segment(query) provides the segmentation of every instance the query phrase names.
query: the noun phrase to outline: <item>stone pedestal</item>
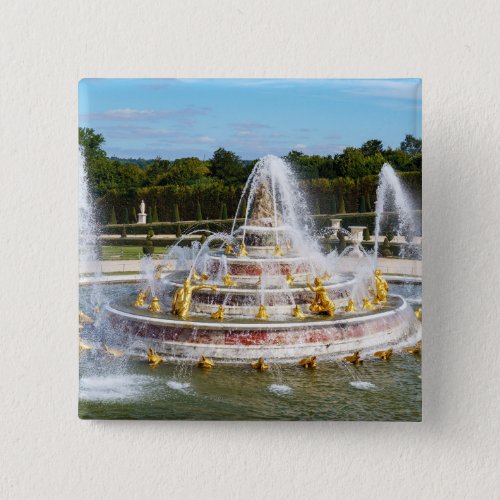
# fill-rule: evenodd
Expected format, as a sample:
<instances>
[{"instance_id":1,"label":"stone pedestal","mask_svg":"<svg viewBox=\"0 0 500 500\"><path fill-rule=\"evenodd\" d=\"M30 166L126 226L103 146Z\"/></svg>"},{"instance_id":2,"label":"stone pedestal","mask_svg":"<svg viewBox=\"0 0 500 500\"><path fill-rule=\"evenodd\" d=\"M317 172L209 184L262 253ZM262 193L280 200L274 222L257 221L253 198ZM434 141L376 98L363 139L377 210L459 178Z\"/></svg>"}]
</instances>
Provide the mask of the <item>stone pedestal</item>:
<instances>
[{"instance_id":1,"label":"stone pedestal","mask_svg":"<svg viewBox=\"0 0 500 500\"><path fill-rule=\"evenodd\" d=\"M137 223L140 224L146 224L147 214L145 213L139 213L138 215L138 219Z\"/></svg>"},{"instance_id":2,"label":"stone pedestal","mask_svg":"<svg viewBox=\"0 0 500 500\"><path fill-rule=\"evenodd\" d=\"M332 218L331 221L332 234L331 234L330 238L334 240L338 240L337 233L341 228L341 225L342 219Z\"/></svg>"},{"instance_id":3,"label":"stone pedestal","mask_svg":"<svg viewBox=\"0 0 500 500\"><path fill-rule=\"evenodd\" d=\"M362 255L362 253L360 249L360 245L363 240L363 232L365 228L366 230L366 226L349 226L349 229L351 233L351 241L354 248L353 254L360 256Z\"/></svg>"}]
</instances>

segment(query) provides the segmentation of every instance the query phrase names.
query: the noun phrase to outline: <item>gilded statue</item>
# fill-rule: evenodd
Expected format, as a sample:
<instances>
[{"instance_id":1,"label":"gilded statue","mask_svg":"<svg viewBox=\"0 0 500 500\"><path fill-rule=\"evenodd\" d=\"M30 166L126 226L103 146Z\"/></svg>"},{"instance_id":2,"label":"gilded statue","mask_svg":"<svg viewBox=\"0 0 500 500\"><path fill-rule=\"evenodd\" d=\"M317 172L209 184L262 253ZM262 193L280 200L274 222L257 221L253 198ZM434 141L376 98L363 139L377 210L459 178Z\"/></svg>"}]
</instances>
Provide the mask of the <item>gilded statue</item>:
<instances>
[{"instance_id":1,"label":"gilded statue","mask_svg":"<svg viewBox=\"0 0 500 500\"><path fill-rule=\"evenodd\" d=\"M352 312L356 312L356 309L355 304L352 298L350 298L344 310L348 313Z\"/></svg>"},{"instance_id":2,"label":"gilded statue","mask_svg":"<svg viewBox=\"0 0 500 500\"><path fill-rule=\"evenodd\" d=\"M248 256L248 252L246 246L244 242L243 241L240 245L239 251L237 255L237 256L241 257Z\"/></svg>"},{"instance_id":3,"label":"gilded statue","mask_svg":"<svg viewBox=\"0 0 500 500\"><path fill-rule=\"evenodd\" d=\"M290 286L293 284L294 280L295 279L291 273L287 273L286 277L286 281L289 287Z\"/></svg>"},{"instance_id":4,"label":"gilded statue","mask_svg":"<svg viewBox=\"0 0 500 500\"><path fill-rule=\"evenodd\" d=\"M369 298L367 297L366 296L363 300L363 304L362 308L365 310L373 310L377 308L371 303Z\"/></svg>"},{"instance_id":5,"label":"gilded statue","mask_svg":"<svg viewBox=\"0 0 500 500\"><path fill-rule=\"evenodd\" d=\"M375 296L373 302L375 304L382 305L386 303L389 289L387 281L382 277L381 269L377 269L374 274L375 282Z\"/></svg>"},{"instance_id":6,"label":"gilded statue","mask_svg":"<svg viewBox=\"0 0 500 500\"><path fill-rule=\"evenodd\" d=\"M316 356L310 356L312 357L307 357L302 359L297 363L304 368L316 368L317 365L316 360Z\"/></svg>"},{"instance_id":7,"label":"gilded statue","mask_svg":"<svg viewBox=\"0 0 500 500\"><path fill-rule=\"evenodd\" d=\"M235 284L236 284L228 272L223 278L223 281L224 285L230 287L235 286Z\"/></svg>"},{"instance_id":8,"label":"gilded statue","mask_svg":"<svg viewBox=\"0 0 500 500\"><path fill-rule=\"evenodd\" d=\"M149 306L148 305L148 310L152 312L162 312L161 306L159 300L157 296L154 296Z\"/></svg>"},{"instance_id":9,"label":"gilded statue","mask_svg":"<svg viewBox=\"0 0 500 500\"><path fill-rule=\"evenodd\" d=\"M210 285L197 285L193 286L189 278L184 281L183 286L177 289L173 297L171 311L174 315L181 319L185 320L189 319L189 311L191 304L193 291L204 289L210 289L214 291L218 288Z\"/></svg>"},{"instance_id":10,"label":"gilded statue","mask_svg":"<svg viewBox=\"0 0 500 500\"><path fill-rule=\"evenodd\" d=\"M281 248L280 245L276 244L274 249L273 256L279 256L277 257L283 256L283 253Z\"/></svg>"},{"instance_id":11,"label":"gilded statue","mask_svg":"<svg viewBox=\"0 0 500 500\"><path fill-rule=\"evenodd\" d=\"M261 356L256 362L252 362L251 365L251 367L257 370L262 371L266 370L269 368L268 363L267 365Z\"/></svg>"},{"instance_id":12,"label":"gilded statue","mask_svg":"<svg viewBox=\"0 0 500 500\"><path fill-rule=\"evenodd\" d=\"M302 311L300 305L296 305L293 309L292 312L292 316L298 319L303 319L306 317Z\"/></svg>"},{"instance_id":13,"label":"gilded statue","mask_svg":"<svg viewBox=\"0 0 500 500\"><path fill-rule=\"evenodd\" d=\"M219 304L218 309L218 310L212 314L211 313L211 318L214 319L216 319L222 321L224 320L225 310L223 306Z\"/></svg>"},{"instance_id":14,"label":"gilded statue","mask_svg":"<svg viewBox=\"0 0 500 500\"><path fill-rule=\"evenodd\" d=\"M257 319L268 319L269 317L269 316L266 309L264 305L261 304L257 313L256 316Z\"/></svg>"},{"instance_id":15,"label":"gilded statue","mask_svg":"<svg viewBox=\"0 0 500 500\"><path fill-rule=\"evenodd\" d=\"M153 367L155 367L159 364L165 360L159 355L151 348L148 348L147 355L148 364Z\"/></svg>"},{"instance_id":16,"label":"gilded statue","mask_svg":"<svg viewBox=\"0 0 500 500\"><path fill-rule=\"evenodd\" d=\"M230 255L234 253L234 250L232 245L228 243L225 245L225 249L224 251L225 255Z\"/></svg>"},{"instance_id":17,"label":"gilded statue","mask_svg":"<svg viewBox=\"0 0 500 500\"><path fill-rule=\"evenodd\" d=\"M332 318L335 314L335 305L331 298L329 297L327 292L322 283L322 278L316 277L314 281L314 287L307 278L307 284L311 291L315 293L315 296L309 308L311 312L322 314L326 314Z\"/></svg>"}]
</instances>

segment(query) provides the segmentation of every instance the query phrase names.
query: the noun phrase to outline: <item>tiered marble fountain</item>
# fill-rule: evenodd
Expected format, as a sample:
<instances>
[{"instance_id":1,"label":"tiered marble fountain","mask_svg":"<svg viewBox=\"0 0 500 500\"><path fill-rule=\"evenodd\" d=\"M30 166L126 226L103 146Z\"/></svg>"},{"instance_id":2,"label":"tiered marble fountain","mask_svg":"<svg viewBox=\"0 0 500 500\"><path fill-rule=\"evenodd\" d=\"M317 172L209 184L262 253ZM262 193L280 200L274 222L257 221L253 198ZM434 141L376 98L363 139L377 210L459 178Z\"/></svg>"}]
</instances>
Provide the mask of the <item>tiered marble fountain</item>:
<instances>
[{"instance_id":1,"label":"tiered marble fountain","mask_svg":"<svg viewBox=\"0 0 500 500\"><path fill-rule=\"evenodd\" d=\"M259 161L250 175L241 199L247 201L242 225L237 227L237 218L244 203L241 201L230 233L211 234L202 245L186 251L176 247L166 256L164 264L174 255L180 256L176 270L164 276L160 265L154 273L150 270L137 296L124 298L107 306L106 316L117 332L132 337L140 337L160 354L172 357L197 359L201 356L221 361L245 362L259 358L275 361L295 361L310 356L335 358L358 351L370 352L416 341L419 334L419 326L411 307L402 297L388 294L387 283L375 269L374 258L366 254L351 256L324 255L311 235L312 223L306 204L290 166L281 159L269 155Z\"/></svg>"}]
</instances>

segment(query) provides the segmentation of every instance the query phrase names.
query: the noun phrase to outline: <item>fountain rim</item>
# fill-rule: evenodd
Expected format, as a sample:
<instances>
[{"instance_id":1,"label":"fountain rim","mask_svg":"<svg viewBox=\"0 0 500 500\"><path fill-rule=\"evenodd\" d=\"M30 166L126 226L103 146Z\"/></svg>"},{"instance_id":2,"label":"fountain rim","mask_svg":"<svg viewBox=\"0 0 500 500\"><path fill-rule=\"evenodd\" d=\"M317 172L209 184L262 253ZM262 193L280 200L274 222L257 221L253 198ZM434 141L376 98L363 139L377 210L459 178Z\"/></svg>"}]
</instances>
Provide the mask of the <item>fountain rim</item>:
<instances>
[{"instance_id":1,"label":"fountain rim","mask_svg":"<svg viewBox=\"0 0 500 500\"><path fill-rule=\"evenodd\" d=\"M374 321L382 317L386 317L391 316L405 309L410 304L400 295L391 294L390 296L398 299L400 303L396 306L388 310L382 310L370 311L363 313L360 311L348 317L339 317L320 319L320 320L287 322L279 321L274 322L270 321L262 321L250 323L235 323L228 321L210 321L184 320L173 318L163 318L146 315L138 315L117 309L111 305L106 305L105 310L112 314L136 321L167 327L175 326L181 328L202 328L208 330L260 330L267 329L271 330L304 329L318 327L330 327L350 323Z\"/></svg>"}]
</instances>

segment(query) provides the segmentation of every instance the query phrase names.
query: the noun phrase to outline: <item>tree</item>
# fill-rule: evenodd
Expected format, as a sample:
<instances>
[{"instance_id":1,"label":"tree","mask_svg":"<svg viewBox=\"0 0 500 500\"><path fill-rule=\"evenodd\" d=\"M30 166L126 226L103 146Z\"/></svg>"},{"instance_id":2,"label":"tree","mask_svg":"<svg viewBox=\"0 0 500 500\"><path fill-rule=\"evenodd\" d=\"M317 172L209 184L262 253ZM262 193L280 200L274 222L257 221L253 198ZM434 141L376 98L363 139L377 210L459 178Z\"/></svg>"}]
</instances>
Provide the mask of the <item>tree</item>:
<instances>
[{"instance_id":1,"label":"tree","mask_svg":"<svg viewBox=\"0 0 500 500\"><path fill-rule=\"evenodd\" d=\"M228 219L228 216L227 207L226 203L223 203L222 210L222 217L220 217L224 220Z\"/></svg>"},{"instance_id":2,"label":"tree","mask_svg":"<svg viewBox=\"0 0 500 500\"><path fill-rule=\"evenodd\" d=\"M339 254L343 252L345 250L346 246L345 236L343 232L342 231L338 231L337 233L337 237L339 241L337 249L337 251Z\"/></svg>"},{"instance_id":3,"label":"tree","mask_svg":"<svg viewBox=\"0 0 500 500\"><path fill-rule=\"evenodd\" d=\"M337 212L337 205L336 198L335 194L333 194L331 200L331 212L332 214L336 214Z\"/></svg>"},{"instance_id":4,"label":"tree","mask_svg":"<svg viewBox=\"0 0 500 500\"><path fill-rule=\"evenodd\" d=\"M193 157L183 158L175 160L171 165L166 174L162 176L158 183L160 185L180 184L181 185L191 185L200 181L210 173L209 165L208 162L200 160L199 158Z\"/></svg>"},{"instance_id":5,"label":"tree","mask_svg":"<svg viewBox=\"0 0 500 500\"><path fill-rule=\"evenodd\" d=\"M358 148L347 147L341 155L338 156L339 166L339 176L346 177L356 178L361 177L370 173L365 167L365 156Z\"/></svg>"},{"instance_id":6,"label":"tree","mask_svg":"<svg viewBox=\"0 0 500 500\"><path fill-rule=\"evenodd\" d=\"M372 208L370 199L369 192L367 191L365 196L366 200L366 205L368 212L372 212Z\"/></svg>"},{"instance_id":7,"label":"tree","mask_svg":"<svg viewBox=\"0 0 500 500\"><path fill-rule=\"evenodd\" d=\"M241 184L245 182L247 175L246 170L240 158L234 153L223 148L219 148L214 152L212 157L210 160L210 170L213 176L223 180L226 184L233 185Z\"/></svg>"},{"instance_id":8,"label":"tree","mask_svg":"<svg viewBox=\"0 0 500 500\"><path fill-rule=\"evenodd\" d=\"M316 215L320 215L321 213L321 211L319 199L316 199L315 206L315 213Z\"/></svg>"},{"instance_id":9,"label":"tree","mask_svg":"<svg viewBox=\"0 0 500 500\"><path fill-rule=\"evenodd\" d=\"M364 195L360 197L359 204L359 210L357 210L361 213L365 213L367 211L366 204L366 200Z\"/></svg>"},{"instance_id":10,"label":"tree","mask_svg":"<svg viewBox=\"0 0 500 500\"><path fill-rule=\"evenodd\" d=\"M179 238L182 236L181 225L178 223L176 226L176 237Z\"/></svg>"},{"instance_id":11,"label":"tree","mask_svg":"<svg viewBox=\"0 0 500 500\"><path fill-rule=\"evenodd\" d=\"M152 222L157 222L159 221L158 216L157 207L156 202L153 206L152 215Z\"/></svg>"},{"instance_id":12,"label":"tree","mask_svg":"<svg viewBox=\"0 0 500 500\"><path fill-rule=\"evenodd\" d=\"M365 227L363 231L363 240L366 241L370 241L370 232L368 227Z\"/></svg>"},{"instance_id":13,"label":"tree","mask_svg":"<svg viewBox=\"0 0 500 500\"><path fill-rule=\"evenodd\" d=\"M400 149L405 153L410 156L414 156L422 153L422 139L415 138L413 135L409 134L405 136L405 141L401 142Z\"/></svg>"},{"instance_id":14,"label":"tree","mask_svg":"<svg viewBox=\"0 0 500 500\"><path fill-rule=\"evenodd\" d=\"M197 221L201 221L203 220L202 215L201 205L199 201L197 201L197 208L196 219Z\"/></svg>"},{"instance_id":15,"label":"tree","mask_svg":"<svg viewBox=\"0 0 500 500\"><path fill-rule=\"evenodd\" d=\"M90 162L99 158L106 158L106 154L101 146L105 143L105 139L103 135L95 132L95 130L91 128L85 128L79 127L79 143L82 149L83 155L88 167Z\"/></svg>"},{"instance_id":16,"label":"tree","mask_svg":"<svg viewBox=\"0 0 500 500\"><path fill-rule=\"evenodd\" d=\"M132 210L132 220L135 224L137 221L137 215L135 207L133 205Z\"/></svg>"},{"instance_id":17,"label":"tree","mask_svg":"<svg viewBox=\"0 0 500 500\"><path fill-rule=\"evenodd\" d=\"M343 195L341 195L340 198L338 213L341 214L345 214L346 212L345 204Z\"/></svg>"},{"instance_id":18,"label":"tree","mask_svg":"<svg viewBox=\"0 0 500 500\"><path fill-rule=\"evenodd\" d=\"M124 223L122 226L121 234L121 238L126 238L127 236L126 227Z\"/></svg>"},{"instance_id":19,"label":"tree","mask_svg":"<svg viewBox=\"0 0 500 500\"><path fill-rule=\"evenodd\" d=\"M128 209L126 206L123 210L123 219L122 223L125 224L129 224L129 218Z\"/></svg>"},{"instance_id":20,"label":"tree","mask_svg":"<svg viewBox=\"0 0 500 500\"><path fill-rule=\"evenodd\" d=\"M110 224L117 224L117 221L116 214L114 206L112 206L112 208L110 218Z\"/></svg>"},{"instance_id":21,"label":"tree","mask_svg":"<svg viewBox=\"0 0 500 500\"><path fill-rule=\"evenodd\" d=\"M157 185L160 179L167 173L171 164L172 163L168 160L161 159L158 155L151 163L149 163L145 169L145 173L147 177L149 185Z\"/></svg>"},{"instance_id":22,"label":"tree","mask_svg":"<svg viewBox=\"0 0 500 500\"><path fill-rule=\"evenodd\" d=\"M383 151L383 145L382 141L376 139L372 139L364 143L360 148L362 153L366 156L371 156L376 154L377 153L382 153Z\"/></svg>"},{"instance_id":23,"label":"tree","mask_svg":"<svg viewBox=\"0 0 500 500\"><path fill-rule=\"evenodd\" d=\"M180 221L180 217L178 204L174 204L174 222L178 222Z\"/></svg>"}]
</instances>

